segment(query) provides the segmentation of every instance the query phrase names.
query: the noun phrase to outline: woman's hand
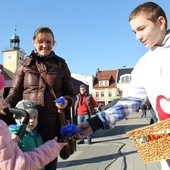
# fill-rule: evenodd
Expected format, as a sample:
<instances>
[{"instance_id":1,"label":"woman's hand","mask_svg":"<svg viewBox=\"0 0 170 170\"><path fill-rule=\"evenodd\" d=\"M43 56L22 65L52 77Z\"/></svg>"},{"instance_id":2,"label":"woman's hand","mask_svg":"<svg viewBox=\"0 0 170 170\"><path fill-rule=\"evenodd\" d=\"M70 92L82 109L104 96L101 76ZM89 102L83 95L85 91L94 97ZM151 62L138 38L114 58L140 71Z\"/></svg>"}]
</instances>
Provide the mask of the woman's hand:
<instances>
[{"instance_id":1,"label":"woman's hand","mask_svg":"<svg viewBox=\"0 0 170 170\"><path fill-rule=\"evenodd\" d=\"M8 104L4 105L3 104L0 108L0 114L6 115L7 114L9 110L8 110L10 107L10 105Z\"/></svg>"},{"instance_id":2,"label":"woman's hand","mask_svg":"<svg viewBox=\"0 0 170 170\"><path fill-rule=\"evenodd\" d=\"M60 108L61 110L66 108L68 104L68 101L62 96L60 97L55 100L55 104L59 110Z\"/></svg>"}]
</instances>

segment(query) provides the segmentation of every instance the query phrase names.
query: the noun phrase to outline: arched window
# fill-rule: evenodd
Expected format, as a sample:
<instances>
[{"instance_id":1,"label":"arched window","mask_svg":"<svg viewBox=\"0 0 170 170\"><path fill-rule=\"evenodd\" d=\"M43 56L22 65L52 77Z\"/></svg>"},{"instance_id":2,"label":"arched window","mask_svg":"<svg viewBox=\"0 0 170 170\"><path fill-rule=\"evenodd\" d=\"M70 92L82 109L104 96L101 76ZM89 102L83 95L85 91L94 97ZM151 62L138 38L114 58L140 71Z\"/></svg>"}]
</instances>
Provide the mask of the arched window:
<instances>
[{"instance_id":1,"label":"arched window","mask_svg":"<svg viewBox=\"0 0 170 170\"><path fill-rule=\"evenodd\" d=\"M120 83L130 83L131 79L131 75L129 74L124 74L126 75L122 75L120 78L119 84Z\"/></svg>"}]
</instances>

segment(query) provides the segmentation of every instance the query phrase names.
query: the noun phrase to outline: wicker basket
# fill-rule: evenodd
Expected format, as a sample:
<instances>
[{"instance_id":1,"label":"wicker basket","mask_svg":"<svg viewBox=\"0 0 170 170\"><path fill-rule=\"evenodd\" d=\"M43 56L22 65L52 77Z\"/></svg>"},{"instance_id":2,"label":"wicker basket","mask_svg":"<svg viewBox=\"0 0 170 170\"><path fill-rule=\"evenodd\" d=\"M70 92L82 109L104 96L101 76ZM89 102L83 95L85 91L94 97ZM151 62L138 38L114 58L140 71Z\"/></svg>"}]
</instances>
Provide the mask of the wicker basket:
<instances>
[{"instance_id":1,"label":"wicker basket","mask_svg":"<svg viewBox=\"0 0 170 170\"><path fill-rule=\"evenodd\" d=\"M127 132L129 139L133 140L135 147L137 150L137 151L141 157L144 161L146 163L154 162L159 161L165 159L170 159L170 118L167 119L162 121L151 125L136 129L132 130Z\"/></svg>"}]
</instances>

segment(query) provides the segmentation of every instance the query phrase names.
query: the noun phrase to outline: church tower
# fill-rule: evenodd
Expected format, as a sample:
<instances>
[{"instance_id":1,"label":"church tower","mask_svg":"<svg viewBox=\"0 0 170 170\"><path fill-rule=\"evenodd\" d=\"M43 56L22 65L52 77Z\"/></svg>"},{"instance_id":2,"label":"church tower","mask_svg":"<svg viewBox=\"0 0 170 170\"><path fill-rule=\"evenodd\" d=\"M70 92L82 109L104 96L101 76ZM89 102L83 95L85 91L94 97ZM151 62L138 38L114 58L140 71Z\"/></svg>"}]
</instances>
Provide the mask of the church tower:
<instances>
[{"instance_id":1,"label":"church tower","mask_svg":"<svg viewBox=\"0 0 170 170\"><path fill-rule=\"evenodd\" d=\"M8 76L12 79L17 67L19 63L23 61L25 56L25 52L23 52L20 48L20 39L18 35L16 35L16 30L15 28L15 33L10 39L10 47L6 50L2 51L3 55L3 67L4 71L8 74Z\"/></svg>"}]
</instances>

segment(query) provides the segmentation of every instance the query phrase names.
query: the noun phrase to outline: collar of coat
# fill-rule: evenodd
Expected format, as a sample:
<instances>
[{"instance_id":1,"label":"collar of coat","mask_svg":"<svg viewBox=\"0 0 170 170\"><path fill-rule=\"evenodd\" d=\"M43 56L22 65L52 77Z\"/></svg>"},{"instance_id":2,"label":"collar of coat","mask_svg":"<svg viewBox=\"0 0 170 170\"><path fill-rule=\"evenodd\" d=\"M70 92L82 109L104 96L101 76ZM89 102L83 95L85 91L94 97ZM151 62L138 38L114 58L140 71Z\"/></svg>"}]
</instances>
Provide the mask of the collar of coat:
<instances>
[{"instance_id":1,"label":"collar of coat","mask_svg":"<svg viewBox=\"0 0 170 170\"><path fill-rule=\"evenodd\" d=\"M41 62L45 64L47 62L54 62L58 64L60 64L65 67L67 67L67 65L64 59L58 56L53 52L55 51L52 51L49 55L45 56L41 56L33 50L30 55L29 54L23 62L23 65L28 66L32 64L35 64L36 60L37 61Z\"/></svg>"}]
</instances>

